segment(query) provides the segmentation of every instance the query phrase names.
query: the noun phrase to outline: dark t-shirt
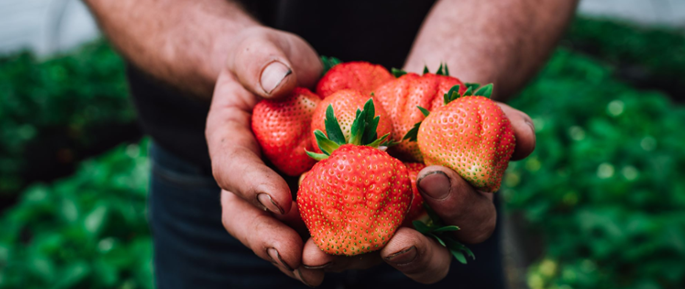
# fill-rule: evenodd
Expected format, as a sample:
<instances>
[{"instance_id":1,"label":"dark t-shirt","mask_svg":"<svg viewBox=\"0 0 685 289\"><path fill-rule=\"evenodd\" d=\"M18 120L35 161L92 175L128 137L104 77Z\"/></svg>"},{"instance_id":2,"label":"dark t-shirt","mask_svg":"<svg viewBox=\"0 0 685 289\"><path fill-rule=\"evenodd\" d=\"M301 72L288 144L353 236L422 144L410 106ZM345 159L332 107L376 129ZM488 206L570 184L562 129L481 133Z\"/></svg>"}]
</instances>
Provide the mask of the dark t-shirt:
<instances>
[{"instance_id":1,"label":"dark t-shirt","mask_svg":"<svg viewBox=\"0 0 685 289\"><path fill-rule=\"evenodd\" d=\"M363 60L383 65L388 68L402 66L423 21L435 1L407 0L370 1L366 0L329 1L286 0L274 1L244 0L243 4L246 10L265 25L297 34L311 44L320 55L335 56L344 61ZM204 133L205 122L210 103L184 95L165 85L152 79L133 66L129 64L128 75L130 87L143 129L148 134L162 147L184 159L200 166L209 172L210 164Z\"/></svg>"}]
</instances>

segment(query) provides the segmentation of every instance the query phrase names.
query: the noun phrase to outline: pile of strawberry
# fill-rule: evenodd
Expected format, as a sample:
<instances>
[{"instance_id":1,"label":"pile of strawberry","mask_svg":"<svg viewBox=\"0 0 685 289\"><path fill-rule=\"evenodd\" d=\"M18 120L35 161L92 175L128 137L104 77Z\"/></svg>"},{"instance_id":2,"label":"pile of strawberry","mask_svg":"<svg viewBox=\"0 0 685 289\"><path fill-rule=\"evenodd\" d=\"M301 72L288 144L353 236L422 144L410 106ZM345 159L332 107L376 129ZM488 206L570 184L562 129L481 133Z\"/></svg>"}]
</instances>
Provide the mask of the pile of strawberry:
<instances>
[{"instance_id":1,"label":"pile of strawberry","mask_svg":"<svg viewBox=\"0 0 685 289\"><path fill-rule=\"evenodd\" d=\"M333 65L320 80L314 93L304 88L298 88L287 98L280 100L263 100L255 106L252 118L252 128L265 156L282 173L293 176L301 176L297 199L300 214L316 244L326 253L351 256L379 250L389 241L400 226L410 226L423 233L431 236L448 248L459 261L466 263L465 253L473 257L469 249L449 237L449 232L458 230L458 226L443 226L437 216L424 202L416 187L417 174L427 165L441 165L453 169L479 191L494 192L499 189L502 175L514 150L515 140L511 124L499 106L489 99L493 86L465 83L449 75L447 67L441 65L435 74L425 71L422 75L393 69L392 74L381 66L365 62L337 63Z\"/></svg>"}]
</instances>

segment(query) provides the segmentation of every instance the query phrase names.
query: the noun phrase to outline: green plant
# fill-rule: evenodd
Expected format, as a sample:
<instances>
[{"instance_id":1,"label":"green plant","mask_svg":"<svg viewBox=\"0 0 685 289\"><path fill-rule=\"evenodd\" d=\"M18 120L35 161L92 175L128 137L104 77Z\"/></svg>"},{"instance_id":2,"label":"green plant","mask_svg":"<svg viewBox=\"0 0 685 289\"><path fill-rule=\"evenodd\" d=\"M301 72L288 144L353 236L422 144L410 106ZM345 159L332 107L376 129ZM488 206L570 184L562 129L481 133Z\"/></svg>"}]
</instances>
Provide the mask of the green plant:
<instances>
[{"instance_id":1,"label":"green plant","mask_svg":"<svg viewBox=\"0 0 685 289\"><path fill-rule=\"evenodd\" d=\"M3 215L0 223L0 288L152 288L151 242L146 219L146 196L149 174L149 162L147 156L147 140L139 144L122 145L98 158L83 162L73 176L56 182L51 185L35 184L22 193L20 201Z\"/></svg>"},{"instance_id":2,"label":"green plant","mask_svg":"<svg viewBox=\"0 0 685 289\"><path fill-rule=\"evenodd\" d=\"M101 139L111 136L112 130L106 133L103 128L111 125L134 123L135 114L128 97L123 61L104 41L96 41L68 54L40 60L28 52L0 57L0 194L12 194L25 185L24 176L35 172L53 162L68 164L83 157L79 151L90 148Z\"/></svg>"},{"instance_id":3,"label":"green plant","mask_svg":"<svg viewBox=\"0 0 685 289\"><path fill-rule=\"evenodd\" d=\"M611 78L612 71L594 60L560 49L555 55L538 78L511 102L513 106L526 112L533 118L537 136L537 149L528 159L512 164L505 177L502 190L509 210L523 214L534 230L540 232L545 240L544 258L529 270L529 285L533 288L609 288L680 288L685 282L685 218L685 183L681 181L685 168L685 129L685 108L672 105L666 96L656 92L636 90Z\"/></svg>"}]
</instances>

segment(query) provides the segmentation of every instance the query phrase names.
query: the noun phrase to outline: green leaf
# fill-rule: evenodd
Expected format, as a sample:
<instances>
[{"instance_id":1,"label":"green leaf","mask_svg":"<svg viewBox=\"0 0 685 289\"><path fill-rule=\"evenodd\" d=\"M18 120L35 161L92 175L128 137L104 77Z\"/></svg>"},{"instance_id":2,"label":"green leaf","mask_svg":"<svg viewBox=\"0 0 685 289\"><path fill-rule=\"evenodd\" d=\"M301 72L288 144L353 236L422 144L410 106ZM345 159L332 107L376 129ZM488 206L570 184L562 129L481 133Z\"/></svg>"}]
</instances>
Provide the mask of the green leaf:
<instances>
[{"instance_id":1,"label":"green leaf","mask_svg":"<svg viewBox=\"0 0 685 289\"><path fill-rule=\"evenodd\" d=\"M477 89L481 86L480 85L479 83L465 83L465 86L468 88L472 88L470 89L475 90Z\"/></svg>"},{"instance_id":2,"label":"green leaf","mask_svg":"<svg viewBox=\"0 0 685 289\"><path fill-rule=\"evenodd\" d=\"M324 154L321 154L312 152L305 150L306 154L310 157L318 161L320 161L328 158L328 155Z\"/></svg>"},{"instance_id":3,"label":"green leaf","mask_svg":"<svg viewBox=\"0 0 685 289\"><path fill-rule=\"evenodd\" d=\"M444 241L437 235L433 233L429 233L429 235L437 240L443 247L447 247Z\"/></svg>"},{"instance_id":4,"label":"green leaf","mask_svg":"<svg viewBox=\"0 0 685 289\"><path fill-rule=\"evenodd\" d=\"M443 63L440 63L440 65L436 73L436 75L444 75L443 67Z\"/></svg>"},{"instance_id":5,"label":"green leaf","mask_svg":"<svg viewBox=\"0 0 685 289\"><path fill-rule=\"evenodd\" d=\"M428 234L432 231L431 230L427 225L422 222L418 220L416 220L412 222L413 225L416 230L423 234Z\"/></svg>"},{"instance_id":6,"label":"green leaf","mask_svg":"<svg viewBox=\"0 0 685 289\"><path fill-rule=\"evenodd\" d=\"M322 75L324 75L334 66L343 62L339 59L334 57L321 56L321 60L323 64L323 68Z\"/></svg>"},{"instance_id":7,"label":"green leaf","mask_svg":"<svg viewBox=\"0 0 685 289\"><path fill-rule=\"evenodd\" d=\"M315 130L314 134L317 142L317 144L320 149L324 154L329 155L336 149L339 148L340 145L328 139L325 135L321 130Z\"/></svg>"},{"instance_id":8,"label":"green leaf","mask_svg":"<svg viewBox=\"0 0 685 289\"><path fill-rule=\"evenodd\" d=\"M357 145L361 145L363 137L366 127L366 111L362 111L358 109L356 112L356 116L352 124L351 129L351 134L349 142L351 144Z\"/></svg>"},{"instance_id":9,"label":"green leaf","mask_svg":"<svg viewBox=\"0 0 685 289\"><path fill-rule=\"evenodd\" d=\"M333 106L329 105L326 111L325 127L328 138L332 141L340 145L345 144L346 142L344 135L341 129L338 121L335 116Z\"/></svg>"},{"instance_id":10,"label":"green leaf","mask_svg":"<svg viewBox=\"0 0 685 289\"><path fill-rule=\"evenodd\" d=\"M433 223L436 226L441 227L442 222L440 218L437 214L428 204L424 202L423 205L424 208L430 219Z\"/></svg>"},{"instance_id":11,"label":"green leaf","mask_svg":"<svg viewBox=\"0 0 685 289\"><path fill-rule=\"evenodd\" d=\"M380 117L376 116L377 117L373 118L371 122L367 124L367 127L362 138L362 145L367 145L374 142L377 138L377 127L379 123Z\"/></svg>"},{"instance_id":12,"label":"green leaf","mask_svg":"<svg viewBox=\"0 0 685 289\"><path fill-rule=\"evenodd\" d=\"M372 121L375 116L375 108L374 103L372 98L369 98L365 104L364 103L363 109L366 113L366 116L365 121L368 123Z\"/></svg>"},{"instance_id":13,"label":"green leaf","mask_svg":"<svg viewBox=\"0 0 685 289\"><path fill-rule=\"evenodd\" d=\"M467 261L463 253L459 251L455 250L450 250L450 252L459 262L463 264L467 264Z\"/></svg>"},{"instance_id":14,"label":"green leaf","mask_svg":"<svg viewBox=\"0 0 685 289\"><path fill-rule=\"evenodd\" d=\"M392 68L391 71L392 75L396 78L398 78L402 76L403 75L407 74L407 72L403 70L394 68Z\"/></svg>"},{"instance_id":15,"label":"green leaf","mask_svg":"<svg viewBox=\"0 0 685 289\"><path fill-rule=\"evenodd\" d=\"M425 65L424 67L423 74L429 73L429 70L427 66Z\"/></svg>"},{"instance_id":16,"label":"green leaf","mask_svg":"<svg viewBox=\"0 0 685 289\"><path fill-rule=\"evenodd\" d=\"M386 133L386 134L375 140L371 143L365 146L368 146L378 148L381 144L385 143L385 140L389 137L390 133Z\"/></svg>"},{"instance_id":17,"label":"green leaf","mask_svg":"<svg viewBox=\"0 0 685 289\"><path fill-rule=\"evenodd\" d=\"M446 76L450 76L450 73L449 72L447 63L445 63L444 66L444 72Z\"/></svg>"},{"instance_id":18,"label":"green leaf","mask_svg":"<svg viewBox=\"0 0 685 289\"><path fill-rule=\"evenodd\" d=\"M493 91L493 85L492 83L484 86L477 90L474 94L476 96L482 96L490 98Z\"/></svg>"},{"instance_id":19,"label":"green leaf","mask_svg":"<svg viewBox=\"0 0 685 289\"><path fill-rule=\"evenodd\" d=\"M463 96L469 96L473 95L473 89L472 87L468 87L466 91L464 92Z\"/></svg>"},{"instance_id":20,"label":"green leaf","mask_svg":"<svg viewBox=\"0 0 685 289\"><path fill-rule=\"evenodd\" d=\"M451 225L449 226L445 226L435 229L434 232L445 232L454 231L458 231L461 229L457 226Z\"/></svg>"},{"instance_id":21,"label":"green leaf","mask_svg":"<svg viewBox=\"0 0 685 289\"><path fill-rule=\"evenodd\" d=\"M431 112L426 109L420 106L417 106L417 107L425 117L428 117L430 113Z\"/></svg>"},{"instance_id":22,"label":"green leaf","mask_svg":"<svg viewBox=\"0 0 685 289\"><path fill-rule=\"evenodd\" d=\"M402 140L417 141L417 137L421 122L416 123L403 137Z\"/></svg>"},{"instance_id":23,"label":"green leaf","mask_svg":"<svg viewBox=\"0 0 685 289\"><path fill-rule=\"evenodd\" d=\"M443 96L445 106L447 104L448 104L453 101L459 97L460 97L459 93L460 87L460 85L456 85L452 87L451 87L449 91Z\"/></svg>"}]
</instances>

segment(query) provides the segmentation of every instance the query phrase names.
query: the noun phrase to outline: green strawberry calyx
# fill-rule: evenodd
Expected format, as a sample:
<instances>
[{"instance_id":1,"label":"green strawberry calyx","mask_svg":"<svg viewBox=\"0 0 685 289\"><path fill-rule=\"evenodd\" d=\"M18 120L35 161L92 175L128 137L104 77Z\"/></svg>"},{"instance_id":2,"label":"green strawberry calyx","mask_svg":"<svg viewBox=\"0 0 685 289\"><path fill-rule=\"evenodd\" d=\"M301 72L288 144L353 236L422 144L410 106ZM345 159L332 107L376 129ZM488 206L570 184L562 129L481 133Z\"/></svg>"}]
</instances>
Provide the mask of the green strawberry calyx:
<instances>
[{"instance_id":1,"label":"green strawberry calyx","mask_svg":"<svg viewBox=\"0 0 685 289\"><path fill-rule=\"evenodd\" d=\"M379 138L376 131L380 118L379 116L375 116L375 107L371 97L365 104L362 110L357 109L355 119L352 124L350 138L346 140L331 104L327 108L324 123L327 134L318 129L314 133L319 149L323 152L322 154L306 151L309 156L317 160L322 160L328 158L333 151L345 144L351 144L364 146L368 146L381 149L396 144L387 140L390 134L389 132Z\"/></svg>"},{"instance_id":2,"label":"green strawberry calyx","mask_svg":"<svg viewBox=\"0 0 685 289\"><path fill-rule=\"evenodd\" d=\"M321 56L321 60L323 65L323 68L322 75L324 75L334 66L343 62L339 59L335 57L333 57Z\"/></svg>"},{"instance_id":3,"label":"green strawberry calyx","mask_svg":"<svg viewBox=\"0 0 685 289\"><path fill-rule=\"evenodd\" d=\"M438 75L450 76L448 67L446 63L441 62L439 67L435 74ZM428 65L424 65L423 74L429 73L430 72L427 66Z\"/></svg>"},{"instance_id":4,"label":"green strawberry calyx","mask_svg":"<svg viewBox=\"0 0 685 289\"><path fill-rule=\"evenodd\" d=\"M417 220L413 221L412 223L415 229L424 235L435 238L438 243L447 248L456 259L463 264L467 264L467 260L465 254L475 260L475 256L471 250L463 244L457 241L449 235L449 232L453 232L461 229L457 226L452 225L448 226L445 226L436 212L425 203L423 205L429 217L428 221L424 222Z\"/></svg>"},{"instance_id":5,"label":"green strawberry calyx","mask_svg":"<svg viewBox=\"0 0 685 289\"><path fill-rule=\"evenodd\" d=\"M458 85L453 86L448 92L443 95L444 104L446 105L460 97L465 96L481 96L489 98L491 97L493 90L493 84L489 84L482 86L477 83L466 83L467 90L462 94L458 93L461 87L462 86ZM402 140L416 141L417 137L418 131L422 122L417 122L404 136ZM426 118L430 112L426 109L422 107L418 106L417 107L422 113ZM445 69L446 71L446 64Z\"/></svg>"}]
</instances>

